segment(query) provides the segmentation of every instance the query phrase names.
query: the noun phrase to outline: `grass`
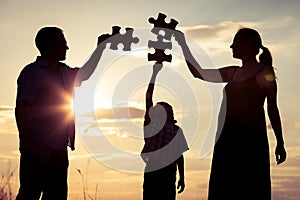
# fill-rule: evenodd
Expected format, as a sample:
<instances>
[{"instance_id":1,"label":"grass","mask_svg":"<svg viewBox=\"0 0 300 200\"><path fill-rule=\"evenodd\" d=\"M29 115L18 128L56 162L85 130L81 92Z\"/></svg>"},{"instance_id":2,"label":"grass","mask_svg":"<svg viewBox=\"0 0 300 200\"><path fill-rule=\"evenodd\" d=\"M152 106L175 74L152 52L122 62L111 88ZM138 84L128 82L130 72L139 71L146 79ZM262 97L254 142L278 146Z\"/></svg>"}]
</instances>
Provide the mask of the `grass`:
<instances>
[{"instance_id":1,"label":"grass","mask_svg":"<svg viewBox=\"0 0 300 200\"><path fill-rule=\"evenodd\" d=\"M12 186L11 179L14 175L14 173L15 169L11 170L10 167L9 167L6 173L2 173L0 183L0 199L3 200L12 200L16 197L13 194L12 190Z\"/></svg>"},{"instance_id":2,"label":"grass","mask_svg":"<svg viewBox=\"0 0 300 200\"><path fill-rule=\"evenodd\" d=\"M98 183L97 183L95 188L94 197L91 197L93 196L89 194L87 182L88 180L88 167L90 163L90 158L87 163L86 170L86 172L84 173L78 168L76 168L76 169L78 173L81 177L82 187L83 196L83 200L97 200L97 199L98 191ZM98 198L98 199L102 199L100 198Z\"/></svg>"},{"instance_id":3,"label":"grass","mask_svg":"<svg viewBox=\"0 0 300 200\"><path fill-rule=\"evenodd\" d=\"M15 175L16 167L12 170L9 163L9 166L6 172L2 172L0 182L0 200L14 200L15 198L15 189L13 186L12 179ZM83 171L78 168L76 169L81 178L82 189L83 195L83 200L97 200L101 199L98 195L98 182L96 185L93 196L90 193L88 187L88 168L90 161L91 160L88 160L86 170L84 174Z\"/></svg>"}]
</instances>

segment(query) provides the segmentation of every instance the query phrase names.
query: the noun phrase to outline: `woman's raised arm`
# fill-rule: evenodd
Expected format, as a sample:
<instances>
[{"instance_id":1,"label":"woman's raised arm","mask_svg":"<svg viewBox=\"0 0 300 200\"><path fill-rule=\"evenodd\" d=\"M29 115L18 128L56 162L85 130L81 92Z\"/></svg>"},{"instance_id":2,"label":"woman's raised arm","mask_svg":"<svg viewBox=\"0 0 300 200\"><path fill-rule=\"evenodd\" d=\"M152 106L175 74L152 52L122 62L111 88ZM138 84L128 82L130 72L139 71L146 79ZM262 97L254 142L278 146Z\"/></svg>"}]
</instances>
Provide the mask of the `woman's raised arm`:
<instances>
[{"instance_id":1,"label":"woman's raised arm","mask_svg":"<svg viewBox=\"0 0 300 200\"><path fill-rule=\"evenodd\" d=\"M183 52L183 54L187 64L189 70L195 78L197 78L201 79L205 81L214 82L228 82L234 71L236 67L226 67L218 69L203 69L199 63L196 60L192 54L186 42L186 41L185 37L183 33L179 31L176 31L174 35L176 40L181 47Z\"/></svg>"}]
</instances>

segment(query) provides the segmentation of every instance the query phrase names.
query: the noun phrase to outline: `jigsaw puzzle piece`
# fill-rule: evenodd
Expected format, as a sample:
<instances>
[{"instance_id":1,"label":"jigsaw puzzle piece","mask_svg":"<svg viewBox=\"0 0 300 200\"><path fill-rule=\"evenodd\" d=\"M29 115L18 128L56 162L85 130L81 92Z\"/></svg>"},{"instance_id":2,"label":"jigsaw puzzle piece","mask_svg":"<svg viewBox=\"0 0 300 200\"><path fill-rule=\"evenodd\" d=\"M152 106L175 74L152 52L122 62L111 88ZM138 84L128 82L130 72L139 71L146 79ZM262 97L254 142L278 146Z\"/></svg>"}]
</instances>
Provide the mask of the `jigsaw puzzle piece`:
<instances>
[{"instance_id":1,"label":"jigsaw puzzle piece","mask_svg":"<svg viewBox=\"0 0 300 200\"><path fill-rule=\"evenodd\" d=\"M133 37L133 33L134 29L129 27L125 28L125 31L127 31L123 34L120 33L121 27L119 26L113 26L112 29L111 39L110 44L111 42L110 49L115 50L119 49L118 48L118 46L121 42L123 45L123 50L126 51L131 51L131 44L134 43L138 43L139 41L138 37Z\"/></svg>"},{"instance_id":2,"label":"jigsaw puzzle piece","mask_svg":"<svg viewBox=\"0 0 300 200\"><path fill-rule=\"evenodd\" d=\"M172 35L174 30L175 30L178 23L179 22L174 19L171 19L169 23L166 23L165 20L167 16L165 14L161 13L159 13L157 19L155 19L152 17L148 19L149 23L153 24L154 26L154 28L150 31L153 33L157 35L159 35L159 33L162 29L165 33L163 37L168 40L171 40Z\"/></svg>"},{"instance_id":3,"label":"jigsaw puzzle piece","mask_svg":"<svg viewBox=\"0 0 300 200\"><path fill-rule=\"evenodd\" d=\"M160 49L172 49L172 42L164 42L163 40L163 36L160 35L156 38L159 40L155 41L149 40L148 45L149 48Z\"/></svg>"},{"instance_id":4,"label":"jigsaw puzzle piece","mask_svg":"<svg viewBox=\"0 0 300 200\"><path fill-rule=\"evenodd\" d=\"M113 26L112 29L111 39L110 43L111 41L110 49L115 50L119 49L118 48L117 46L118 46L120 38L120 31L121 27L119 26Z\"/></svg>"},{"instance_id":5,"label":"jigsaw puzzle piece","mask_svg":"<svg viewBox=\"0 0 300 200\"><path fill-rule=\"evenodd\" d=\"M132 28L125 28L126 33L123 36L121 44L122 42L124 47L123 50L126 51L131 51L131 47L132 43L137 44L139 41L138 37L133 37L133 33L134 29Z\"/></svg>"},{"instance_id":6,"label":"jigsaw puzzle piece","mask_svg":"<svg viewBox=\"0 0 300 200\"><path fill-rule=\"evenodd\" d=\"M164 51L164 49L155 49L155 53L153 54L148 53L148 61L156 61L156 63L163 64L161 63L165 61L167 62L171 62L172 58L172 55L166 55Z\"/></svg>"}]
</instances>

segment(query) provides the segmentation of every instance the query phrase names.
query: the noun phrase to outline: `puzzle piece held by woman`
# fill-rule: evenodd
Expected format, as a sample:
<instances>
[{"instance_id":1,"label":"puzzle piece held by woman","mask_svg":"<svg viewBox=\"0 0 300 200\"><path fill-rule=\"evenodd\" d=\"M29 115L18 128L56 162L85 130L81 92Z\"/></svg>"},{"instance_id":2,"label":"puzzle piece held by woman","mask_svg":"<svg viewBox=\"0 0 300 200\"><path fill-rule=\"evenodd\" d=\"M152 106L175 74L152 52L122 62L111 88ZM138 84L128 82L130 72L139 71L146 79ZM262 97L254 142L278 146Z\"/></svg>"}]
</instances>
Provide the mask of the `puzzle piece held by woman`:
<instances>
[{"instance_id":1,"label":"puzzle piece held by woman","mask_svg":"<svg viewBox=\"0 0 300 200\"><path fill-rule=\"evenodd\" d=\"M119 49L118 48L118 46L121 42L123 45L123 50L126 51L131 51L131 44L133 43L137 44L139 42L139 38L137 37L133 37L133 33L134 29L132 28L126 27L125 30L126 32L123 34L120 33L121 26L113 26L112 29L112 33L110 39L110 44L111 42L110 49L115 50Z\"/></svg>"}]
</instances>

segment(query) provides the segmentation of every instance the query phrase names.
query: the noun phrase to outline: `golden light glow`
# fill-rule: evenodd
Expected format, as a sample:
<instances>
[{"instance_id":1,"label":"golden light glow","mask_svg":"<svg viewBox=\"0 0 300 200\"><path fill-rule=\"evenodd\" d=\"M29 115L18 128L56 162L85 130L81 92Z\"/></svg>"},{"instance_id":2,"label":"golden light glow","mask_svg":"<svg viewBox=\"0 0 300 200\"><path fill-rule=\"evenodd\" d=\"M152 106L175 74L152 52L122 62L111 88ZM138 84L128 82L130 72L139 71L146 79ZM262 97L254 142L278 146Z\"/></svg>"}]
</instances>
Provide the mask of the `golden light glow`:
<instances>
[{"instance_id":1,"label":"golden light glow","mask_svg":"<svg viewBox=\"0 0 300 200\"><path fill-rule=\"evenodd\" d=\"M52 110L63 115L63 119L62 123L66 124L73 120L74 120L74 111L73 100L73 96L69 94L69 93L64 90L60 90L60 92L62 96L64 99L64 103L51 109Z\"/></svg>"},{"instance_id":2,"label":"golden light glow","mask_svg":"<svg viewBox=\"0 0 300 200\"><path fill-rule=\"evenodd\" d=\"M265 79L270 82L274 81L275 80L275 76L272 74L267 74L266 76L265 74Z\"/></svg>"}]
</instances>

